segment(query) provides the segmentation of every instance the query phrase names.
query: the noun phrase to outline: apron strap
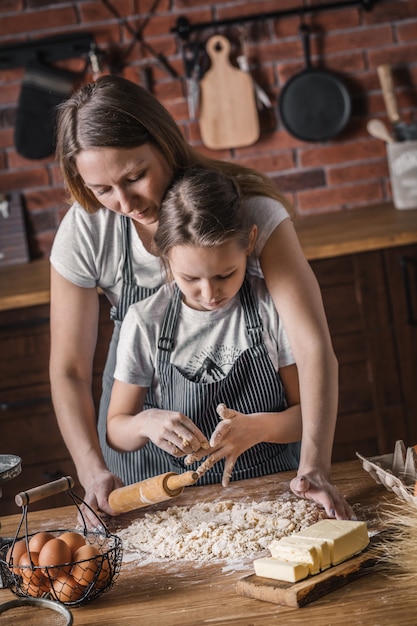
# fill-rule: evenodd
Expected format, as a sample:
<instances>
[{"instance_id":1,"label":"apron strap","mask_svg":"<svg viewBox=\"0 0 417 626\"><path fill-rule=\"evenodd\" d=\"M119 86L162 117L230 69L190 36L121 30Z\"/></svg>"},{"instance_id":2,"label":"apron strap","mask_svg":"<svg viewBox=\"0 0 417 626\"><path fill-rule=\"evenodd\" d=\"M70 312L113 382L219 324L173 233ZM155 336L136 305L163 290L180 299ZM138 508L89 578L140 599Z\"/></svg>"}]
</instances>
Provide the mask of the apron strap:
<instances>
[{"instance_id":1,"label":"apron strap","mask_svg":"<svg viewBox=\"0 0 417 626\"><path fill-rule=\"evenodd\" d=\"M258 346L263 344L262 330L263 328L262 322L250 283L246 276L239 293L245 317L247 330L253 347Z\"/></svg>"},{"instance_id":2,"label":"apron strap","mask_svg":"<svg viewBox=\"0 0 417 626\"><path fill-rule=\"evenodd\" d=\"M158 288L150 288L137 285L136 281L134 277L132 262L130 240L130 227L131 219L125 216L121 216L121 228L123 255L123 262L122 275L123 279L122 288L118 304L119 305L111 307L110 314L110 318L115 321L121 321L123 320L130 305L135 302L145 299L157 291Z\"/></svg>"},{"instance_id":3,"label":"apron strap","mask_svg":"<svg viewBox=\"0 0 417 626\"><path fill-rule=\"evenodd\" d=\"M176 284L173 284L173 294L168 303L165 313L158 342L158 363L166 362L170 362L170 356L174 346L174 336L182 299L182 293Z\"/></svg>"}]
</instances>

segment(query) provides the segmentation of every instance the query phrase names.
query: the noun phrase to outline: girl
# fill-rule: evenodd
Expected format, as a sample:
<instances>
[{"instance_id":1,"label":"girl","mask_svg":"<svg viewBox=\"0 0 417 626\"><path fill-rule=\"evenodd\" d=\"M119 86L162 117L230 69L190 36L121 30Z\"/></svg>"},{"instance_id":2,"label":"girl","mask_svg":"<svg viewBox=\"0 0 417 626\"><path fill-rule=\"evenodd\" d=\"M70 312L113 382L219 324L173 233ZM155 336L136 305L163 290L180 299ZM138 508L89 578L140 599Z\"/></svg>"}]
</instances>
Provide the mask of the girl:
<instances>
[{"instance_id":1,"label":"girl","mask_svg":"<svg viewBox=\"0 0 417 626\"><path fill-rule=\"evenodd\" d=\"M247 259L254 247L258 228L246 217L237 183L222 173L203 169L190 169L169 190L159 210L159 224L153 240L175 283L163 287L154 295L131 306L124 319L119 340L115 378L109 407L107 437L110 445L120 451L140 451L143 456L140 461L144 478L160 473L186 469L181 458L188 452L194 462L209 453L209 459L203 466L200 483L228 482L230 475L234 479L248 478L298 468L301 421L297 373L285 333L262 279L246 275ZM234 418L220 424L216 409L221 402L233 410ZM202 445L200 433L210 440L210 449ZM150 396L145 409L146 397L150 389Z\"/></svg>"}]
</instances>

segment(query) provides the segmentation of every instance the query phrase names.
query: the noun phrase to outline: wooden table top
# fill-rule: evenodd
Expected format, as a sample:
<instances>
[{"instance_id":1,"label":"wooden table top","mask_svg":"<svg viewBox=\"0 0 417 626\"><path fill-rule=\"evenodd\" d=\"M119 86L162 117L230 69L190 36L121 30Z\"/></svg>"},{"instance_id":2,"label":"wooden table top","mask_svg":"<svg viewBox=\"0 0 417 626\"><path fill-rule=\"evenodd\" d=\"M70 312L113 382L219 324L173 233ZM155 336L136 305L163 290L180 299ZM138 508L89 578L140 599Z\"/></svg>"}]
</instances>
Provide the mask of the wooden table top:
<instances>
[{"instance_id":1,"label":"wooden table top","mask_svg":"<svg viewBox=\"0 0 417 626\"><path fill-rule=\"evenodd\" d=\"M415 626L417 602L415 594L415 584L387 576L386 572L373 569L358 579L302 608L293 608L243 597L235 592L236 581L254 572L252 562L248 560L237 570L226 567L224 561L209 564L153 563L141 566L137 563L123 563L120 575L111 589L89 604L72 609L75 626L89 625L116 626L195 626L201 625L238 626L258 626L268 624L323 626L394 626ZM376 483L363 469L361 463L357 460L334 465L332 480L350 501L359 519L367 520L369 528L378 527L382 509L396 497ZM270 499L288 489L292 471L271 476L232 483L226 490L217 485L187 488L181 496L170 502L178 505L187 505L221 499L244 501ZM76 513L74 506L29 513L29 532L62 528L75 528ZM126 526L136 518L153 509L147 507L114 520L117 526L108 525L111 531ZM10 536L15 532L20 515L1 518L1 536ZM0 588L0 603L13 599L12 591ZM163 502L158 508L170 506Z\"/></svg>"}]
</instances>

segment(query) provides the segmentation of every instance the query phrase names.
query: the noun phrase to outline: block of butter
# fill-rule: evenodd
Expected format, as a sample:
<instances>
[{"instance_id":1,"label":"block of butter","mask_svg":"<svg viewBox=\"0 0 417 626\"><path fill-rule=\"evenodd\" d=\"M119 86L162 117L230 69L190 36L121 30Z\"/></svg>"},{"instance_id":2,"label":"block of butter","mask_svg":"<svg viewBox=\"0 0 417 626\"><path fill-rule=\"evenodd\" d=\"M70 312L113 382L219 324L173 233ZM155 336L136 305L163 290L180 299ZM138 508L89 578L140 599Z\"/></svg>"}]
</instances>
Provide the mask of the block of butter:
<instances>
[{"instance_id":1,"label":"block of butter","mask_svg":"<svg viewBox=\"0 0 417 626\"><path fill-rule=\"evenodd\" d=\"M263 577L275 579L287 582L297 582L307 577L310 574L308 565L304 563L292 563L280 560L270 557L262 557L254 560L255 575Z\"/></svg>"},{"instance_id":2,"label":"block of butter","mask_svg":"<svg viewBox=\"0 0 417 626\"><path fill-rule=\"evenodd\" d=\"M314 575L330 567L339 564L365 549L369 543L367 528L365 521L333 520L323 520L290 536L272 541L269 547L272 556L254 560L255 573L260 576L288 582L296 582L305 578L309 575Z\"/></svg>"},{"instance_id":3,"label":"block of butter","mask_svg":"<svg viewBox=\"0 0 417 626\"><path fill-rule=\"evenodd\" d=\"M324 539L313 539L296 534L272 541L269 547L272 558L294 561L308 562L310 566L310 574L315 574L330 567L331 563L330 548L328 542Z\"/></svg>"},{"instance_id":4,"label":"block of butter","mask_svg":"<svg viewBox=\"0 0 417 626\"><path fill-rule=\"evenodd\" d=\"M365 522L346 520L325 519L318 522L305 529L302 530L294 536L306 537L313 539L325 540L329 544L331 562L333 566L342 562L365 549L369 543L369 538Z\"/></svg>"}]
</instances>

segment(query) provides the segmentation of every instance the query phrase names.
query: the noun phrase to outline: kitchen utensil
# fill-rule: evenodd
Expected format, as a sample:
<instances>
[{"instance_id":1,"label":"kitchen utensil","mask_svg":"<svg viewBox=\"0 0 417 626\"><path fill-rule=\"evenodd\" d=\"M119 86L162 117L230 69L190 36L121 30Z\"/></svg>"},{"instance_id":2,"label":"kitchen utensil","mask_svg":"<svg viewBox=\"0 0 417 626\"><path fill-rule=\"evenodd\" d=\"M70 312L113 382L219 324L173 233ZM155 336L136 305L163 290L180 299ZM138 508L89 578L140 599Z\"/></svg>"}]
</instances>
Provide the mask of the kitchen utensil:
<instances>
[{"instance_id":1,"label":"kitchen utensil","mask_svg":"<svg viewBox=\"0 0 417 626\"><path fill-rule=\"evenodd\" d=\"M401 118L399 111L394 89L392 66L388 64L377 66L377 71L389 120L392 125L394 134L396 141L404 141L417 139L417 123L406 124Z\"/></svg>"},{"instance_id":2,"label":"kitchen utensil","mask_svg":"<svg viewBox=\"0 0 417 626\"><path fill-rule=\"evenodd\" d=\"M292 607L301 607L329 593L362 576L366 568L370 567L376 563L377 558L372 546L379 540L379 536L373 536L369 547L360 554L340 564L332 567L318 574L309 577L296 583L292 583L261 577L254 574L245 577L238 581L236 587L237 593L243 596Z\"/></svg>"},{"instance_id":3,"label":"kitchen utensil","mask_svg":"<svg viewBox=\"0 0 417 626\"><path fill-rule=\"evenodd\" d=\"M387 154L393 201L396 209L412 209L417 208L417 140L408 140L406 141L398 141L387 145Z\"/></svg>"},{"instance_id":4,"label":"kitchen utensil","mask_svg":"<svg viewBox=\"0 0 417 626\"><path fill-rule=\"evenodd\" d=\"M122 559L122 541L119 536L111 534L95 511L89 507L72 489L75 481L69 476L17 494L15 500L17 505L22 507L21 519L12 542L3 546L0 550L0 571L2 579L16 596L28 598L46 595L53 601L58 601L67 606L78 606L99 596L113 585L120 571ZM30 538L38 533L28 534L28 504L65 491L77 508L78 514L84 522L83 535L86 544L97 549L97 554L85 559L68 563L52 563L47 566L39 566L31 562L31 566L13 563L13 549L17 541L24 540L28 546ZM87 507L96 517L101 531L89 531L80 505ZM58 538L64 532L79 532L66 529L54 529L45 531ZM62 572L59 590L54 582L58 570ZM72 575L76 566L81 573L75 582ZM66 590L64 599L60 594L65 585ZM23 527L23 535L20 534Z\"/></svg>"},{"instance_id":5,"label":"kitchen utensil","mask_svg":"<svg viewBox=\"0 0 417 626\"><path fill-rule=\"evenodd\" d=\"M11 454L0 454L0 497L1 495L1 487L2 483L12 479L21 473L21 459L19 456Z\"/></svg>"},{"instance_id":6,"label":"kitchen utensil","mask_svg":"<svg viewBox=\"0 0 417 626\"><path fill-rule=\"evenodd\" d=\"M180 496L186 486L192 485L199 479L199 475L195 472L190 471L180 474L170 472L160 475L129 485L116 489L109 494L109 503L115 513L119 514L168 500Z\"/></svg>"},{"instance_id":7,"label":"kitchen utensil","mask_svg":"<svg viewBox=\"0 0 417 626\"><path fill-rule=\"evenodd\" d=\"M301 24L299 31L302 39L306 66L304 70L290 78L282 89L279 99L279 112L283 124L290 134L301 140L312 142L323 142L336 136L345 128L351 113L351 100L347 89L340 79L334 74L326 70L318 69L312 67L310 55L310 28L305 24Z\"/></svg>"},{"instance_id":8,"label":"kitchen utensil","mask_svg":"<svg viewBox=\"0 0 417 626\"><path fill-rule=\"evenodd\" d=\"M189 120L195 120L198 111L200 94L199 81L201 77L201 70L200 57L201 51L199 42L189 42L182 45L183 62L185 71L187 88L187 97L189 116Z\"/></svg>"},{"instance_id":9,"label":"kitchen utensil","mask_svg":"<svg viewBox=\"0 0 417 626\"><path fill-rule=\"evenodd\" d=\"M27 624L31 626L71 626L73 623L73 617L71 611L64 605L45 598L18 598L0 605L0 625L6 623L10 626L21 624Z\"/></svg>"},{"instance_id":10,"label":"kitchen utensil","mask_svg":"<svg viewBox=\"0 0 417 626\"><path fill-rule=\"evenodd\" d=\"M205 47L211 60L211 65L200 81L201 98L199 120L200 130L203 143L210 149L223 149L247 146L256 142L260 134L259 120L253 83L250 74L235 67L229 62L230 44L228 39L220 35L210 37Z\"/></svg>"},{"instance_id":11,"label":"kitchen utensil","mask_svg":"<svg viewBox=\"0 0 417 626\"><path fill-rule=\"evenodd\" d=\"M387 143L394 143L394 138L387 127L383 121L375 118L372 119L367 122L367 130L370 135Z\"/></svg>"}]
</instances>

